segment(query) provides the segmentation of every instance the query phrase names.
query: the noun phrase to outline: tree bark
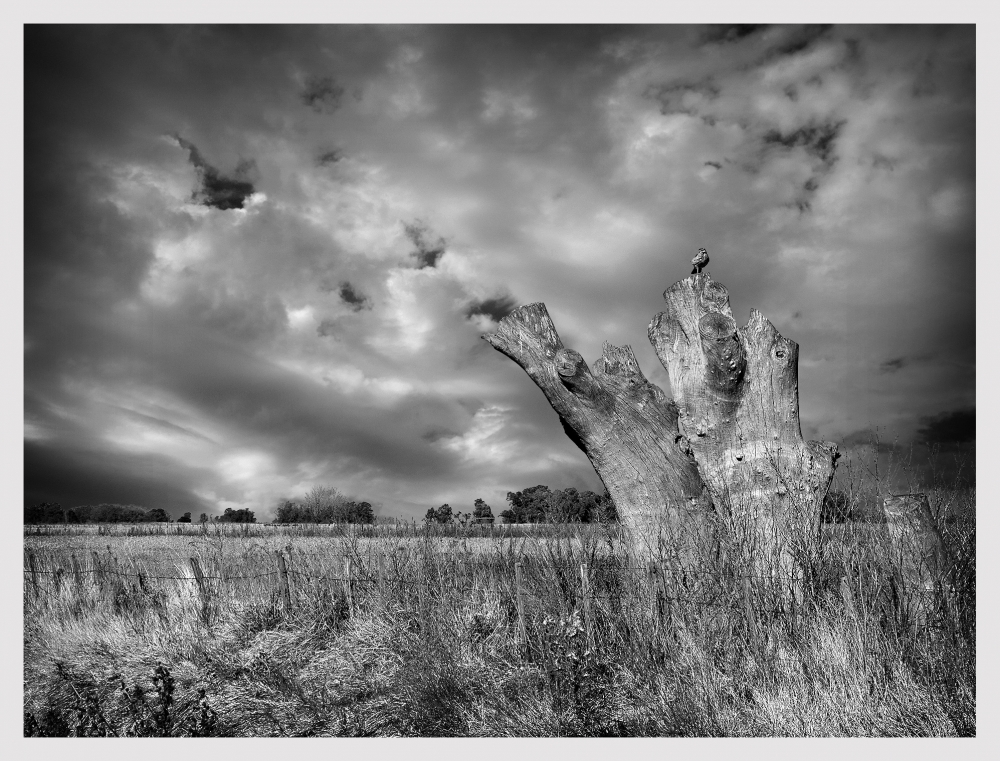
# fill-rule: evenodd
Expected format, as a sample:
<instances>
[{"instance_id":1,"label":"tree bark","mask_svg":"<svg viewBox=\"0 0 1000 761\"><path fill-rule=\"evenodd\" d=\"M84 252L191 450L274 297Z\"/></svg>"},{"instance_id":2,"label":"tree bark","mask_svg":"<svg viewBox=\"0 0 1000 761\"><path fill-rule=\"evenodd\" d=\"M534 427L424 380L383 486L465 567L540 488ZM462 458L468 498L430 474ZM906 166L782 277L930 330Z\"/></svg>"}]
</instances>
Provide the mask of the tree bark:
<instances>
[{"instance_id":1,"label":"tree bark","mask_svg":"<svg viewBox=\"0 0 1000 761\"><path fill-rule=\"evenodd\" d=\"M646 381L630 348L604 344L603 354L591 369L578 352L564 347L543 303L524 305L503 319L495 333L483 336L492 346L516 362L541 389L560 419L568 436L585 452L614 500L624 525L647 538L661 525L676 528L701 524L711 510L711 502L686 440L678 430L678 409L659 387Z\"/></svg>"},{"instance_id":2,"label":"tree bark","mask_svg":"<svg viewBox=\"0 0 1000 761\"><path fill-rule=\"evenodd\" d=\"M716 508L740 534L755 554L780 555L786 563L818 535L821 505L832 478L837 454L837 444L803 440L798 415L797 343L785 338L755 309L746 327L738 328L733 318L726 288L704 273L683 279L663 293L668 309L652 319L648 336L668 373L679 412L679 428L687 439Z\"/></svg>"}]
</instances>

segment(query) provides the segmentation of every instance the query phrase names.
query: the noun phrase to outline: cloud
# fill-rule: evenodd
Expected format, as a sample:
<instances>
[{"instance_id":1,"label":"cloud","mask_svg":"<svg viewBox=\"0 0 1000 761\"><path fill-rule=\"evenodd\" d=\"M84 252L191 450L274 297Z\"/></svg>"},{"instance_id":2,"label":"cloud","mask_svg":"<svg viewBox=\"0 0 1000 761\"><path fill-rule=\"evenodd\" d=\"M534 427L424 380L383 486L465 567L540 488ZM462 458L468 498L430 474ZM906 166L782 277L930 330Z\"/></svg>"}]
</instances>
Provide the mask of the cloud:
<instances>
[{"instance_id":1,"label":"cloud","mask_svg":"<svg viewBox=\"0 0 1000 761\"><path fill-rule=\"evenodd\" d=\"M426 223L420 220L410 223L404 223L404 229L406 236L417 249L410 254L418 261L418 268L435 267L440 259L446 251L447 240L439 236L435 241L434 236Z\"/></svg>"},{"instance_id":2,"label":"cloud","mask_svg":"<svg viewBox=\"0 0 1000 761\"><path fill-rule=\"evenodd\" d=\"M339 292L341 299L355 311L359 311L363 309L370 309L371 305L367 297L357 292L354 286L349 282L343 282L340 286Z\"/></svg>"},{"instance_id":3,"label":"cloud","mask_svg":"<svg viewBox=\"0 0 1000 761\"><path fill-rule=\"evenodd\" d=\"M802 147L807 153L815 156L828 167L836 160L833 154L834 142L845 122L803 126L785 135L777 130L770 130L763 135L763 141L765 145L778 145L788 148Z\"/></svg>"},{"instance_id":4,"label":"cloud","mask_svg":"<svg viewBox=\"0 0 1000 761\"><path fill-rule=\"evenodd\" d=\"M516 308L517 304L516 300L512 296L506 295L502 295L474 302L468 306L465 312L467 317L472 317L476 315L485 315L495 322L499 322L508 315Z\"/></svg>"},{"instance_id":5,"label":"cloud","mask_svg":"<svg viewBox=\"0 0 1000 761\"><path fill-rule=\"evenodd\" d=\"M880 372L885 373L893 373L898 371L909 363L908 359L904 357L899 357L883 362L880 366Z\"/></svg>"},{"instance_id":6,"label":"cloud","mask_svg":"<svg viewBox=\"0 0 1000 761\"><path fill-rule=\"evenodd\" d=\"M918 432L919 439L929 445L937 444L950 445L975 441L976 413L974 409L962 409L922 418L922 426Z\"/></svg>"},{"instance_id":7,"label":"cloud","mask_svg":"<svg viewBox=\"0 0 1000 761\"><path fill-rule=\"evenodd\" d=\"M175 135L178 145L188 151L191 164L197 169L201 187L194 192L193 199L204 205L221 210L242 209L248 199L254 192L254 183L242 178L256 168L252 161L241 161L233 176L227 177L206 161L193 143Z\"/></svg>"},{"instance_id":8,"label":"cloud","mask_svg":"<svg viewBox=\"0 0 1000 761\"><path fill-rule=\"evenodd\" d=\"M767 28L767 25L753 24L747 24L727 25L721 24L719 25L710 25L701 33L701 40L705 43L731 43L738 42L762 30Z\"/></svg>"},{"instance_id":9,"label":"cloud","mask_svg":"<svg viewBox=\"0 0 1000 761\"><path fill-rule=\"evenodd\" d=\"M340 108L345 89L337 83L333 77L327 76L325 77L313 77L308 80L302 92L301 97L304 104L308 106L317 113L332 114Z\"/></svg>"},{"instance_id":10,"label":"cloud","mask_svg":"<svg viewBox=\"0 0 1000 761\"><path fill-rule=\"evenodd\" d=\"M943 411L975 408L975 36L973 27L700 27L647 25L571 27L187 27L29 27L25 34L25 428L33 463L24 476L28 496L59 490L63 502L98 500L165 501L194 513L244 505L266 518L275 501L325 482L384 506L384 513L418 516L443 501L469 510L476 496L501 505L506 492L537 483L599 490L600 481L527 374L479 338L517 303L545 302L565 343L593 361L605 341L633 347L646 376L669 393L669 380L644 334L666 287L686 275L699 245L710 250L712 276L727 286L740 325L755 306L800 347L800 415L808 438L858 441L873 428L906 447ZM337 72L305 80L302 72Z\"/></svg>"},{"instance_id":11,"label":"cloud","mask_svg":"<svg viewBox=\"0 0 1000 761\"><path fill-rule=\"evenodd\" d=\"M330 149L321 153L317 159L318 165L323 166L329 166L335 164L343 159L343 152L337 149Z\"/></svg>"}]
</instances>

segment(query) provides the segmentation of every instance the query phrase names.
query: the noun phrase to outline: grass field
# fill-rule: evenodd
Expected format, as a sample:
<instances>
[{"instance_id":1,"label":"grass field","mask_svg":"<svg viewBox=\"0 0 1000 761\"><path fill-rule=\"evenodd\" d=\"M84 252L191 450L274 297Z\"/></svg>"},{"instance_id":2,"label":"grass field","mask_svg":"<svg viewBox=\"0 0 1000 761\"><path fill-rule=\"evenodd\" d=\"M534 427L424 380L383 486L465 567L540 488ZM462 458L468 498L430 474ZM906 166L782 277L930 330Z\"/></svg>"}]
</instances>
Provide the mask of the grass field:
<instances>
[{"instance_id":1,"label":"grass field","mask_svg":"<svg viewBox=\"0 0 1000 761\"><path fill-rule=\"evenodd\" d=\"M967 735L975 733L975 656L974 491L931 494L948 552L947 582L927 591L890 583L893 562L876 524L828 525L798 594L789 595L787 580L754 576L725 552L684 564L664 546L641 555L612 528L583 526L500 531L298 530L279 527L167 527L163 534L144 527L25 529L25 733L34 735L427 736L693 735L698 736ZM282 587L278 551L287 566L287 595ZM196 558L204 579L196 580L190 558Z\"/></svg>"}]
</instances>

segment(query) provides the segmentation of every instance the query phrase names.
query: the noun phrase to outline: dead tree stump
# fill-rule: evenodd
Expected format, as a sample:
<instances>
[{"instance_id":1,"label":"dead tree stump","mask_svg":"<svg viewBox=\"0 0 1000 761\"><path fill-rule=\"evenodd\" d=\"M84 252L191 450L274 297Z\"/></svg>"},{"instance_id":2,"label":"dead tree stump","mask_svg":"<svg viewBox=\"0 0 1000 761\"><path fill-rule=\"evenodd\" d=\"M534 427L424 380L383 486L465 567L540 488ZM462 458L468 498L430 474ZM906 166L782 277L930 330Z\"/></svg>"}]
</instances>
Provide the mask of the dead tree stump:
<instances>
[{"instance_id":1,"label":"dead tree stump","mask_svg":"<svg viewBox=\"0 0 1000 761\"><path fill-rule=\"evenodd\" d=\"M830 484L838 455L836 444L803 440L798 415L797 343L785 338L755 309L746 327L738 328L733 318L726 289L704 272L681 280L664 293L668 310L653 318L647 334L669 376L677 403L645 379L630 348L605 344L603 356L590 368L580 354L563 346L543 303L520 307L501 321L496 333L483 336L491 345L518 363L541 389L558 415L568 436L585 452L611 495L626 526L639 530L665 522L670 526L714 525L713 512L722 518L729 531L738 533L751 556L771 568L786 567L818 538L821 505Z\"/></svg>"},{"instance_id":2,"label":"dead tree stump","mask_svg":"<svg viewBox=\"0 0 1000 761\"><path fill-rule=\"evenodd\" d=\"M692 455L678 435L678 409L659 387L646 381L629 346L615 347L605 341L603 353L591 369L579 353L563 346L544 304L536 303L520 307L502 320L496 332L483 338L518 364L540 388L559 417L568 436L585 452L613 498L623 523L631 529L647 529L664 519L670 524L702 520L710 508L710 501ZM683 516L694 516L683 522Z\"/></svg>"}]
</instances>

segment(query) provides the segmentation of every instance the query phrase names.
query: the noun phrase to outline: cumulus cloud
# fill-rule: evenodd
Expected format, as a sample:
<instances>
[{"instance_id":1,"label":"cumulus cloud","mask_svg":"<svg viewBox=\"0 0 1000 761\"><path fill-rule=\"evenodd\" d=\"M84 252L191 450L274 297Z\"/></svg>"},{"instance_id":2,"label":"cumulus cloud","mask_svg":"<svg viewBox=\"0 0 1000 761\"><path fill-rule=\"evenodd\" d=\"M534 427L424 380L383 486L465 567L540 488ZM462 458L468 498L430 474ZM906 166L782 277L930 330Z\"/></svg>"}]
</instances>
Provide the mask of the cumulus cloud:
<instances>
[{"instance_id":1,"label":"cumulus cloud","mask_svg":"<svg viewBox=\"0 0 1000 761\"><path fill-rule=\"evenodd\" d=\"M799 346L803 433L860 448L874 426L904 443L946 440L963 421L935 417L975 408L975 159L974 30L970 27L671 27L301 27L245 28L28 27L25 48L25 480L27 500L130 501L179 513L247 506L266 518L279 497L298 497L322 482L382 506L384 513L419 517L432 505L502 504L506 492L537 483L600 490L599 479L526 374L479 338L518 303L545 302L566 345L594 360L604 341L632 345L646 376L669 393L669 381L644 335L665 288L686 275L698 246L710 250L712 276L727 285L739 323L756 307Z\"/></svg>"}]
</instances>

